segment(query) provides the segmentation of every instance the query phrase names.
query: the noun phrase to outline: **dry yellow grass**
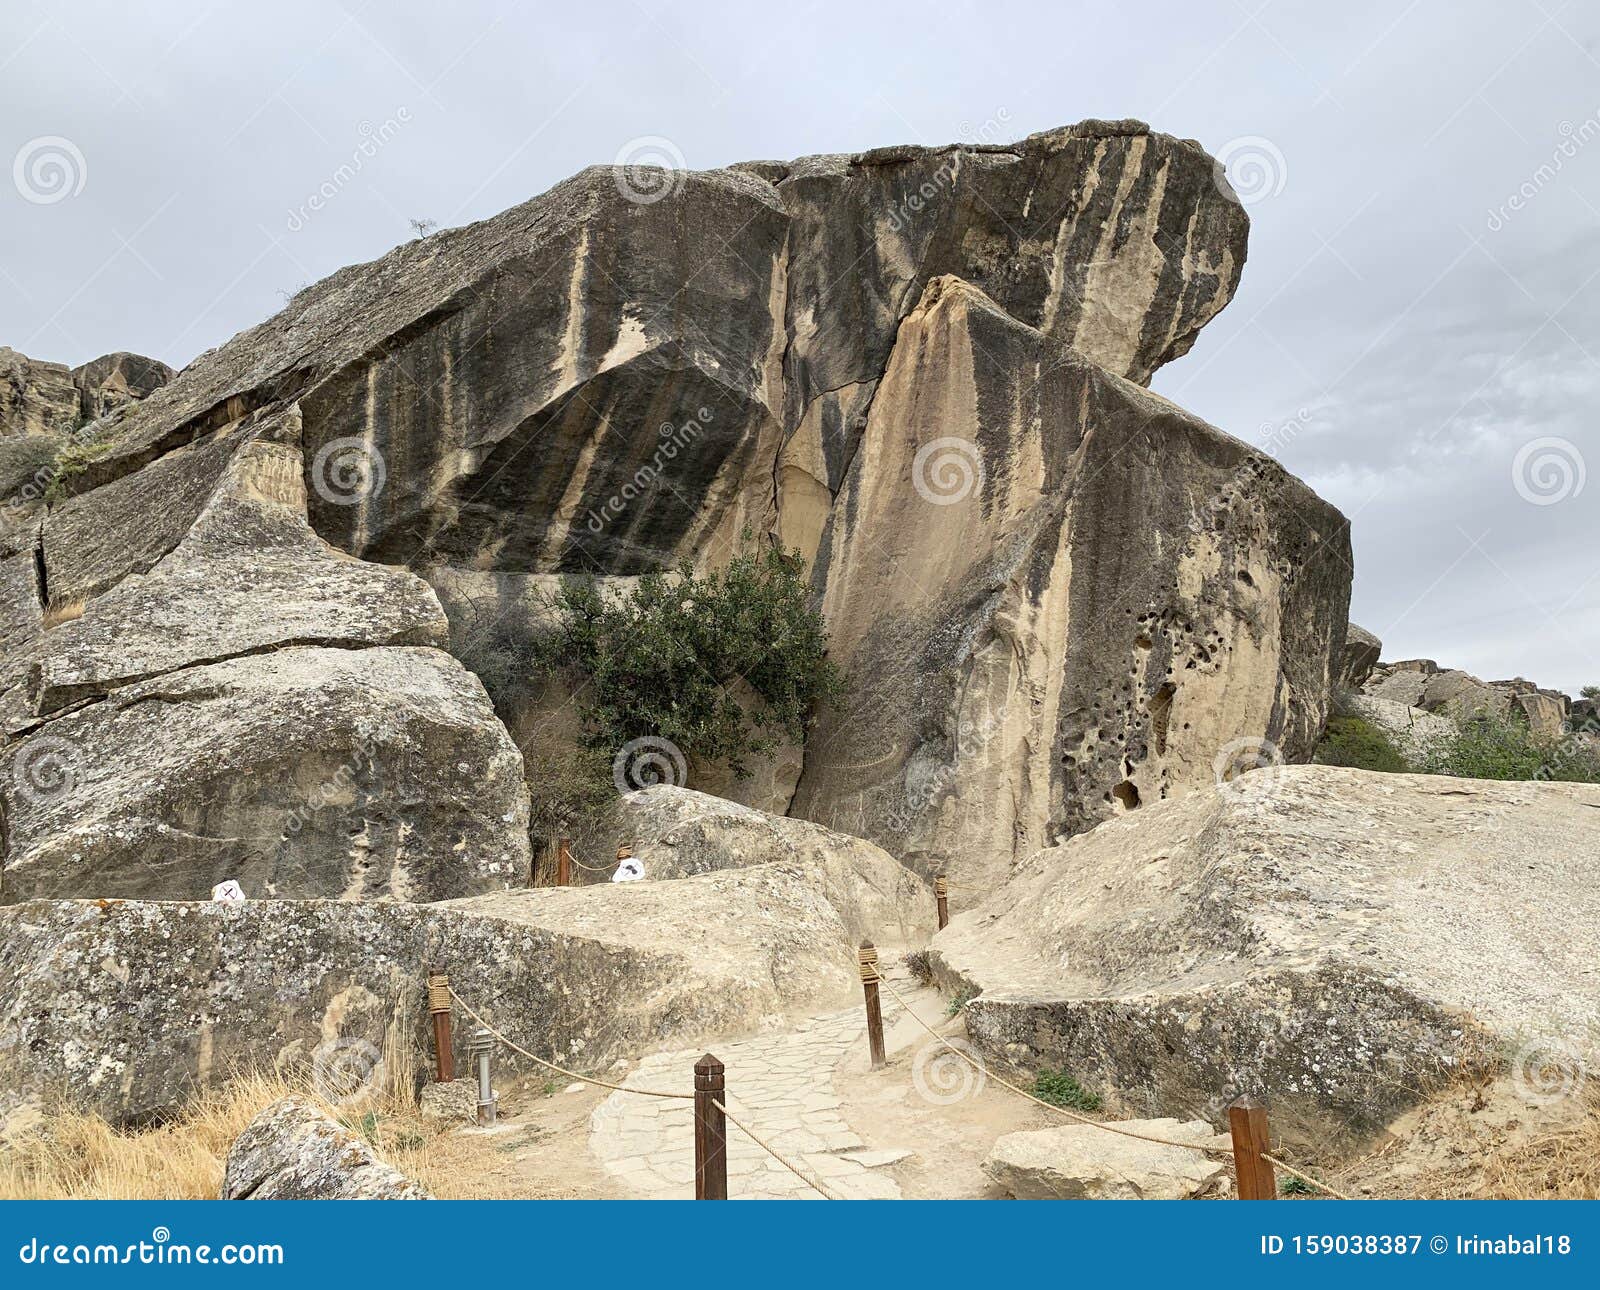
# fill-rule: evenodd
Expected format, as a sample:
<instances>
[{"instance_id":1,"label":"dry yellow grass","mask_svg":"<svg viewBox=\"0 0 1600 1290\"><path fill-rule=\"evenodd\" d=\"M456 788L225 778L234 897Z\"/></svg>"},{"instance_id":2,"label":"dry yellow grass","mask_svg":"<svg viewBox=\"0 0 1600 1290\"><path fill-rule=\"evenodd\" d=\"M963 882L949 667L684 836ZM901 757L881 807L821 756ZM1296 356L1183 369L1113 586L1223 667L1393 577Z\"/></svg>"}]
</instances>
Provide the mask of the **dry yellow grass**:
<instances>
[{"instance_id":1,"label":"dry yellow grass","mask_svg":"<svg viewBox=\"0 0 1600 1290\"><path fill-rule=\"evenodd\" d=\"M234 1078L225 1089L200 1095L180 1116L158 1127L137 1131L116 1129L98 1116L67 1109L51 1114L13 1146L0 1151L0 1199L215 1199L219 1194L227 1148L260 1109L290 1094L318 1099L307 1087L273 1075L246 1073ZM388 1089L358 1104L329 1108L330 1113L372 1141L380 1156L443 1198L475 1198L489 1195L490 1180L502 1162L490 1140L442 1133L438 1125L422 1120L410 1100Z\"/></svg>"},{"instance_id":2,"label":"dry yellow grass","mask_svg":"<svg viewBox=\"0 0 1600 1290\"><path fill-rule=\"evenodd\" d=\"M81 618L86 605L83 599L46 606L42 616L42 628L47 629Z\"/></svg>"},{"instance_id":3,"label":"dry yellow grass","mask_svg":"<svg viewBox=\"0 0 1600 1290\"><path fill-rule=\"evenodd\" d=\"M1593 1108L1584 1122L1570 1129L1548 1134L1491 1158L1486 1164L1483 1190L1477 1194L1496 1199L1600 1199L1600 1108Z\"/></svg>"}]
</instances>

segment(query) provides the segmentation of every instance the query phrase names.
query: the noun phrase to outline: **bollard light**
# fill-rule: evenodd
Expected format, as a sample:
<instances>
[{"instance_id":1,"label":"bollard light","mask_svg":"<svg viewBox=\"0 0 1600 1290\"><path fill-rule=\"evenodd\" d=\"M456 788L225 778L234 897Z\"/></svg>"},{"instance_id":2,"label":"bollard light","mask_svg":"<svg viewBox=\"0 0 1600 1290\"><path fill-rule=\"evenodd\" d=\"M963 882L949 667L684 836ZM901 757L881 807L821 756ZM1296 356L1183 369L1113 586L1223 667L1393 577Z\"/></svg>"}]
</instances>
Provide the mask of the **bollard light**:
<instances>
[{"instance_id":1,"label":"bollard light","mask_svg":"<svg viewBox=\"0 0 1600 1290\"><path fill-rule=\"evenodd\" d=\"M474 1033L469 1045L469 1052L475 1063L478 1087L477 1122L481 1127L496 1123L496 1101L492 1089L490 1067L490 1057L494 1042L493 1037L487 1029L480 1027Z\"/></svg>"}]
</instances>

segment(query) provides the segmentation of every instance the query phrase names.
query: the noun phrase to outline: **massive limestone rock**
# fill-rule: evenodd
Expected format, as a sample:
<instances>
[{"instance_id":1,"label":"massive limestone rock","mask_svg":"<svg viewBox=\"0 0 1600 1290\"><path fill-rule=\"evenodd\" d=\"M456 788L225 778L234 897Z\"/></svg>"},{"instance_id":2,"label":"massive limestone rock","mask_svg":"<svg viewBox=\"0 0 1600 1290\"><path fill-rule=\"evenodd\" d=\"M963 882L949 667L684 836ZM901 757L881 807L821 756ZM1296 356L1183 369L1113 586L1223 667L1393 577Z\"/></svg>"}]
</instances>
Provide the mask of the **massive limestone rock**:
<instances>
[{"instance_id":1,"label":"massive limestone rock","mask_svg":"<svg viewBox=\"0 0 1600 1290\"><path fill-rule=\"evenodd\" d=\"M523 883L528 878L527 802L520 755L495 717L476 677L436 649L296 647L190 667L117 688L100 701L65 712L12 742L0 776L0 806L7 828L0 898L8 902L45 897L203 898L223 879L237 879L250 896L436 900Z\"/></svg>"},{"instance_id":2,"label":"massive limestone rock","mask_svg":"<svg viewBox=\"0 0 1600 1290\"><path fill-rule=\"evenodd\" d=\"M886 875L844 872L804 859L787 859L671 881L527 890L430 905L337 901L166 902L36 901L0 909L0 1086L24 1093L62 1089L120 1122L171 1112L196 1090L222 1082L237 1068L373 1072L385 1055L408 1066L382 1076L403 1081L427 1066L426 973L442 965L463 998L523 1048L578 1069L593 1070L662 1045L684 1047L785 1022L788 1014L843 1007L860 998L855 946L863 935L891 944L903 927L926 935L929 913L926 891L910 891L907 907L891 911L882 901ZM496 1068L531 1075L535 1065L502 1048ZM461 1070L473 1022L463 1014L455 1031Z\"/></svg>"},{"instance_id":3,"label":"massive limestone rock","mask_svg":"<svg viewBox=\"0 0 1600 1290\"><path fill-rule=\"evenodd\" d=\"M377 1157L368 1142L304 1098L289 1097L265 1107L235 1140L228 1151L220 1200L414 1200L433 1199L426 1189Z\"/></svg>"},{"instance_id":4,"label":"massive limestone rock","mask_svg":"<svg viewBox=\"0 0 1600 1290\"><path fill-rule=\"evenodd\" d=\"M935 974L983 992L964 1010L970 1036L990 1056L1029 1068L1061 1068L1139 1111L1218 1120L1225 1103L1245 1092L1268 1098L1276 1132L1327 1151L1374 1134L1437 1083L1520 1050L1565 1054L1571 1062L1592 1061L1600 1046L1596 951L1600 944L1600 788L1587 785L1485 782L1298 765L1244 774L1225 789L1154 806L1135 818L1113 820L1025 863L1007 886L934 938Z\"/></svg>"},{"instance_id":5,"label":"massive limestone rock","mask_svg":"<svg viewBox=\"0 0 1600 1290\"><path fill-rule=\"evenodd\" d=\"M858 685L849 711L825 715L809 744L795 812L878 840L911 861L976 883L1002 876L1014 851L1035 850L1100 818L1212 782L1219 750L1248 732L1292 759L1308 757L1319 734L1332 679L1330 640L1342 625L1351 569L1345 519L1269 459L1021 323L967 283L948 277L933 283L904 323L817 562L835 658Z\"/></svg>"},{"instance_id":6,"label":"massive limestone rock","mask_svg":"<svg viewBox=\"0 0 1600 1290\"><path fill-rule=\"evenodd\" d=\"M35 565L8 571L7 586L32 583L48 618L68 617L84 599L83 654L43 647L31 625L0 661L0 710L14 732L85 693L119 693L187 636L216 651L390 641L419 615L328 608L359 581L297 533L263 589L292 607L259 631L232 628L252 599L166 594L197 568L223 568L205 512L251 444L298 450L309 529L346 555L414 568L440 589L474 576L518 616L530 581L569 571L626 579L688 557L715 565L749 532L802 550L843 660L860 687L851 707L744 787L691 781L871 837L923 866L990 881L1015 857L1108 814L1210 782L1217 753L1245 738L1303 758L1322 723L1349 587L1345 522L1269 461L1141 388L1231 299L1245 258L1246 215L1202 148L1131 122L1088 121L1003 147L897 148L672 176L646 194L627 170L594 168L489 221L412 242L301 291L282 313L199 358L163 388L105 412L65 499L3 549ZM506 705L534 753L559 752L572 735L538 718L538 695ZM952 442L980 477L959 505L938 494ZM115 658L124 616L138 657Z\"/></svg>"}]
</instances>

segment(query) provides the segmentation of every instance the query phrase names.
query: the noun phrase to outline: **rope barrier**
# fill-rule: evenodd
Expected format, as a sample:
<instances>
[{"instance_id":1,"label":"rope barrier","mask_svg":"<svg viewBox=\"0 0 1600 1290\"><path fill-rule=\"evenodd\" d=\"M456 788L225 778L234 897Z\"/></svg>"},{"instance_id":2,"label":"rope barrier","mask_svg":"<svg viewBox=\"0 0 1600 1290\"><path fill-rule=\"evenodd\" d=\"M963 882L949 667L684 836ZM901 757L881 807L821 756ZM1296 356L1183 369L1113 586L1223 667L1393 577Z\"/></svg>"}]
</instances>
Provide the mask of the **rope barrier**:
<instances>
[{"instance_id":1,"label":"rope barrier","mask_svg":"<svg viewBox=\"0 0 1600 1290\"><path fill-rule=\"evenodd\" d=\"M1338 1191L1327 1184L1294 1168L1273 1155L1262 1152L1261 1157L1285 1172L1337 1199L1344 1200L1352 1200L1350 1196Z\"/></svg>"},{"instance_id":2,"label":"rope barrier","mask_svg":"<svg viewBox=\"0 0 1600 1290\"><path fill-rule=\"evenodd\" d=\"M820 1182L798 1166L787 1159L734 1116L723 1103L713 1099L712 1104L723 1113L725 1117L760 1147L820 1194L826 1200L837 1200L841 1198L833 1194Z\"/></svg>"},{"instance_id":3,"label":"rope barrier","mask_svg":"<svg viewBox=\"0 0 1600 1290\"><path fill-rule=\"evenodd\" d=\"M693 1093L681 1093L630 1087L601 1080L575 1072L539 1057L516 1044L495 1028L466 1002L453 987L449 987L450 996L487 1031L510 1049L542 1066L578 1081L615 1091L678 1100L693 1100Z\"/></svg>"},{"instance_id":4,"label":"rope barrier","mask_svg":"<svg viewBox=\"0 0 1600 1290\"><path fill-rule=\"evenodd\" d=\"M1203 1146L1121 1128L1112 1123L1098 1121L1044 1101L988 1070L968 1054L955 1047L918 1016L887 978L881 978L881 983L900 1004L905 1012L943 1046L985 1076L1038 1105L1075 1121L1119 1135L1163 1145L1178 1147L1206 1154L1228 1154L1223 1148ZM1284 1163L1276 1157L1263 1152L1262 1157L1291 1175L1338 1199L1347 1200L1351 1198L1324 1183Z\"/></svg>"},{"instance_id":5,"label":"rope barrier","mask_svg":"<svg viewBox=\"0 0 1600 1290\"><path fill-rule=\"evenodd\" d=\"M568 855L569 861L578 868L588 872L597 873L609 873L614 871L618 862L614 862L609 866L596 867L586 864L577 858L576 854L569 850Z\"/></svg>"}]
</instances>

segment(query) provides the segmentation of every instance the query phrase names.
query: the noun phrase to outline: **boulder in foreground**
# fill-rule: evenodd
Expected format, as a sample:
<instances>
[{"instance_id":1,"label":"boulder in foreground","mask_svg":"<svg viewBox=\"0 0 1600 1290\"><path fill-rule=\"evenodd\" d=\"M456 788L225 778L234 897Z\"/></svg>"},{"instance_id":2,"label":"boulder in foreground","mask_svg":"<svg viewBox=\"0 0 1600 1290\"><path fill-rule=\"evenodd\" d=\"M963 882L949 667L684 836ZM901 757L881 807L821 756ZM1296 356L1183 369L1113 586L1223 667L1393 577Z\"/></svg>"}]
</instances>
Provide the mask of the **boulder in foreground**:
<instances>
[{"instance_id":1,"label":"boulder in foreground","mask_svg":"<svg viewBox=\"0 0 1600 1290\"><path fill-rule=\"evenodd\" d=\"M1600 942L1600 785L1489 782L1302 766L1249 772L1229 786L1116 820L1029 859L1000 892L935 937L931 959L937 975L983 992L965 1008L969 1034L989 1055L1024 1066L1064 1068L1138 1111L1220 1120L1226 1103L1247 1092L1270 1102L1275 1132L1331 1150L1343 1139L1370 1137L1439 1083L1513 1052L1567 1053L1574 1063L1592 1059L1600 1026L1596 965Z\"/></svg>"},{"instance_id":2,"label":"boulder in foreground","mask_svg":"<svg viewBox=\"0 0 1600 1290\"><path fill-rule=\"evenodd\" d=\"M229 1150L220 1200L433 1200L427 1190L378 1158L367 1142L304 1099L289 1097L267 1106L251 1121Z\"/></svg>"},{"instance_id":3,"label":"boulder in foreground","mask_svg":"<svg viewBox=\"0 0 1600 1290\"><path fill-rule=\"evenodd\" d=\"M1180 1200L1216 1195L1228 1189L1228 1176L1216 1135L1206 1122L1164 1119L1119 1121L1119 1128L1211 1149L1211 1153L1119 1135L1084 1123L1006 1134L997 1140L982 1168L1015 1199Z\"/></svg>"}]
</instances>

